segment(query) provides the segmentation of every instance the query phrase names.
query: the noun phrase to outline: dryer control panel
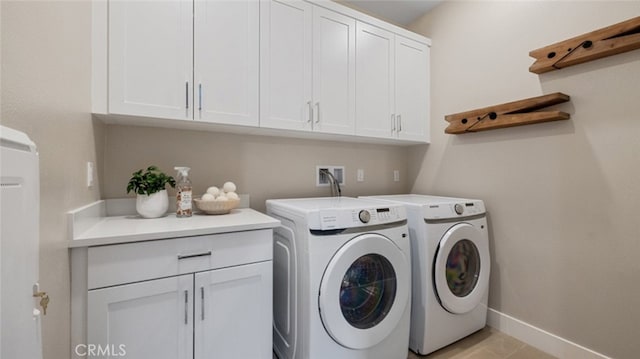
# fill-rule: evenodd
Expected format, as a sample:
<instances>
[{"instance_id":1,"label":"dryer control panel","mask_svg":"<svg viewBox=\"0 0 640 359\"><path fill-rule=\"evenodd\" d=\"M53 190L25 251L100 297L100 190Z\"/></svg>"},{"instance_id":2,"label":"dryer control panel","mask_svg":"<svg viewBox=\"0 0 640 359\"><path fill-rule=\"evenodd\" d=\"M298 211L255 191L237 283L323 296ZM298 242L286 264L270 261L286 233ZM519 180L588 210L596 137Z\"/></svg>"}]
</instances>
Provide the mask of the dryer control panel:
<instances>
[{"instance_id":1,"label":"dryer control panel","mask_svg":"<svg viewBox=\"0 0 640 359\"><path fill-rule=\"evenodd\" d=\"M391 223L401 221L406 219L406 210L400 206L389 206L387 207L352 209L324 209L318 211L318 223L312 223L316 221L310 221L311 229L328 230L350 228L377 225Z\"/></svg>"},{"instance_id":2,"label":"dryer control panel","mask_svg":"<svg viewBox=\"0 0 640 359\"><path fill-rule=\"evenodd\" d=\"M429 204L424 206L424 218L428 220L447 219L474 216L484 214L486 211L483 201L479 200L463 200L458 202L438 203Z\"/></svg>"}]
</instances>

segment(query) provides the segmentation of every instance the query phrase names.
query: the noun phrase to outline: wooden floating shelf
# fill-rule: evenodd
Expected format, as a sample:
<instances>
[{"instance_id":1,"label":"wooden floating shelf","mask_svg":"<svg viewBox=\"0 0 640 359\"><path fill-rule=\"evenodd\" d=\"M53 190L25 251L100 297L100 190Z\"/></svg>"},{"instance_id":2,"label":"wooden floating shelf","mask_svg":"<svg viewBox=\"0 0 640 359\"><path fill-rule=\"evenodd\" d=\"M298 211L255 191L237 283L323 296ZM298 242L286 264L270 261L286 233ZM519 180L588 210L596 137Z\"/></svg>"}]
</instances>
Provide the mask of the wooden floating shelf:
<instances>
[{"instance_id":1,"label":"wooden floating shelf","mask_svg":"<svg viewBox=\"0 0 640 359\"><path fill-rule=\"evenodd\" d=\"M570 114L559 111L535 111L542 108L570 101L570 96L562 93L555 93L553 94L545 95L469 111L445 116L445 120L449 122L449 126L445 129L445 133L452 134L462 134L470 132L474 132L546 122L570 119Z\"/></svg>"},{"instance_id":2,"label":"wooden floating shelf","mask_svg":"<svg viewBox=\"0 0 640 359\"><path fill-rule=\"evenodd\" d=\"M597 59L622 53L637 49L640 49L640 17L636 17L629 20L619 23L532 51L528 54L537 60L530 66L529 71L534 73L539 74L575 65Z\"/></svg>"}]
</instances>

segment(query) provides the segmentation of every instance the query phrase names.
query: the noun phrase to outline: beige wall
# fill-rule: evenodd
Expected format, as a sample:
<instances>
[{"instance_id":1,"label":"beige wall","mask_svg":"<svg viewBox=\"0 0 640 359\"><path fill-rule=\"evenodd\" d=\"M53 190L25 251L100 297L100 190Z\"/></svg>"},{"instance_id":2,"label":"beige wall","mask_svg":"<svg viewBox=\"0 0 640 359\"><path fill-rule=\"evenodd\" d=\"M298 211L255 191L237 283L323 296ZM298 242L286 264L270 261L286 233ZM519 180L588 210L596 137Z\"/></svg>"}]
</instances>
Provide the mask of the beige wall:
<instances>
[{"instance_id":1,"label":"beige wall","mask_svg":"<svg viewBox=\"0 0 640 359\"><path fill-rule=\"evenodd\" d=\"M90 118L90 5L86 2L1 2L2 63L1 124L27 132L39 147L41 159L41 283L53 298L44 325L45 359L69 358L69 276L65 212L101 197L98 186L88 190L84 184L85 161L97 161L104 198L122 197L130 172L153 163L170 172L174 165L190 165L196 193L227 180L236 181L242 193L251 193L253 208L263 210L266 198L327 195L330 191L314 187L315 164L336 164L348 167L344 195L415 192L483 198L490 211L493 269L489 306L590 348L617 358L633 358L640 352L637 337L640 291L636 285L640 265L634 256L640 253L640 226L634 206L640 201L638 159L640 155L639 126L640 63L637 51L539 76L528 72L530 50L640 14L639 2L446 2L415 24L413 28L432 38L432 145L407 148L124 126L105 126ZM572 103L559 106L572 114L572 120L459 136L444 135L443 115L560 90L572 96ZM365 168L365 183L355 183L355 168ZM402 181L392 182L391 170L400 169Z\"/></svg>"},{"instance_id":2,"label":"beige wall","mask_svg":"<svg viewBox=\"0 0 640 359\"><path fill-rule=\"evenodd\" d=\"M587 32L640 15L640 2L559 2L546 1L524 2L472 2L446 1L411 26L415 31L432 38L432 143L428 149L411 150L412 191L485 199L490 215L492 264L490 307L599 352L617 358L635 358L639 356L640 290L637 279L640 272L640 223L636 206L640 201L640 120L640 50L537 76L527 71L534 59L527 56L529 51ZM455 136L444 134L444 115L558 91L571 95L571 103L560 105L560 109L571 113L572 120Z\"/></svg>"},{"instance_id":3,"label":"beige wall","mask_svg":"<svg viewBox=\"0 0 640 359\"><path fill-rule=\"evenodd\" d=\"M41 193L40 224L40 281L42 288L50 294L51 301L43 323L44 354L46 359L70 358L69 345L70 285L68 252L67 248L66 211L96 200L100 197L99 184L90 189L85 186L86 161L100 161L103 145L102 124L92 122L90 113L90 3L77 1L63 2L3 1L1 2L2 80L1 101L2 105L1 120L3 125L24 131L36 142L40 155Z\"/></svg>"},{"instance_id":4,"label":"beige wall","mask_svg":"<svg viewBox=\"0 0 640 359\"><path fill-rule=\"evenodd\" d=\"M315 186L315 165L345 165L346 183L342 188L344 196L354 196L379 193L401 193L408 190L407 173L407 148L403 147L294 139L289 138L254 136L130 126L110 125L106 130L104 198L118 198L126 196L126 185L133 171L155 164L167 173L175 175L174 166L187 166L192 168L190 175L194 188L195 195L199 195L212 185L220 186L226 181L231 180L237 184L239 193L248 193L251 197L251 207L261 211L265 211L265 199L275 198L330 196L329 187L319 188ZM365 182L356 183L356 171L359 167L365 170ZM400 170L400 182L393 182L393 169Z\"/></svg>"}]
</instances>

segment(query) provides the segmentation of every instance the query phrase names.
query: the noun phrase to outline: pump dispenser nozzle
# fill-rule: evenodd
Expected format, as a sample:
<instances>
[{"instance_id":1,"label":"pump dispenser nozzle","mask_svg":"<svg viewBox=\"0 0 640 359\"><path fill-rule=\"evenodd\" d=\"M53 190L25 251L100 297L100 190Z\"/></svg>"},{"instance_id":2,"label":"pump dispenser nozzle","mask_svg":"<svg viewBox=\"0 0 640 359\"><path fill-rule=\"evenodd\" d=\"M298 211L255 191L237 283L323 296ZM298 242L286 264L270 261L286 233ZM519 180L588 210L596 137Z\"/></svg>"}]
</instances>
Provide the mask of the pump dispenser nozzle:
<instances>
[{"instance_id":1,"label":"pump dispenser nozzle","mask_svg":"<svg viewBox=\"0 0 640 359\"><path fill-rule=\"evenodd\" d=\"M174 170L178 171L178 175L184 178L184 177L188 177L188 173L190 170L190 168L188 167L174 167Z\"/></svg>"}]
</instances>

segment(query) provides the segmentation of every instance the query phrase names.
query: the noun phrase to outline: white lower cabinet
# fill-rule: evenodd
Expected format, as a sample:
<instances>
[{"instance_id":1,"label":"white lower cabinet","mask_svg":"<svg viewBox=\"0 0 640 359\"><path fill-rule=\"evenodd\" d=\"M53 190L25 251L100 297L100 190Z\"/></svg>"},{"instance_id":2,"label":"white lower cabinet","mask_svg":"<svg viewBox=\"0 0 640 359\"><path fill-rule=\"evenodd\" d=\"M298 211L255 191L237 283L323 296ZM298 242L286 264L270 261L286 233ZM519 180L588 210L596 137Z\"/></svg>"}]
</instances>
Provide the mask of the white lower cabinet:
<instances>
[{"instance_id":1,"label":"white lower cabinet","mask_svg":"<svg viewBox=\"0 0 640 359\"><path fill-rule=\"evenodd\" d=\"M88 296L88 342L109 350L113 354L121 353L133 358L175 359L190 358L271 358L271 321L272 261L257 263L100 289L90 290Z\"/></svg>"},{"instance_id":2,"label":"white lower cabinet","mask_svg":"<svg viewBox=\"0 0 640 359\"><path fill-rule=\"evenodd\" d=\"M193 358L193 275L184 275L175 277L159 279L89 291L87 316L88 322L87 343L95 345L102 350L109 350L111 355L121 353L123 357L139 358L170 359Z\"/></svg>"},{"instance_id":3,"label":"white lower cabinet","mask_svg":"<svg viewBox=\"0 0 640 359\"><path fill-rule=\"evenodd\" d=\"M77 343L85 344L76 354L93 350L94 355L113 358L117 357L165 359L245 358L272 359L272 230L268 229L91 247L73 250L72 255L73 264L72 281L73 292L72 311L74 317L82 318L82 308L86 308L86 339L78 338Z\"/></svg>"},{"instance_id":4,"label":"white lower cabinet","mask_svg":"<svg viewBox=\"0 0 640 359\"><path fill-rule=\"evenodd\" d=\"M272 261L240 266L195 274L195 350L195 359L216 358L272 358L272 336L265 333L272 331Z\"/></svg>"}]
</instances>

